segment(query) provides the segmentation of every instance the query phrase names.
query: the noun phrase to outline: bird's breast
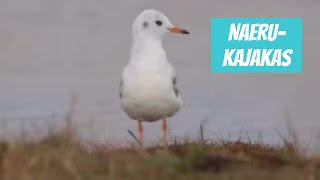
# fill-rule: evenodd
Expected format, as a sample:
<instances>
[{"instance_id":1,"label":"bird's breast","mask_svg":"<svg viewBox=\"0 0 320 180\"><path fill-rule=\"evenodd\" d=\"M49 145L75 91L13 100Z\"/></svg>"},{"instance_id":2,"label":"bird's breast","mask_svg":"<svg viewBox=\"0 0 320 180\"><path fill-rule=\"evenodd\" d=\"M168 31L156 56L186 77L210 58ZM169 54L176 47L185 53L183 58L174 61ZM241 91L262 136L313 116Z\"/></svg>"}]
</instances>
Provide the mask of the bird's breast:
<instances>
[{"instance_id":1,"label":"bird's breast","mask_svg":"<svg viewBox=\"0 0 320 180\"><path fill-rule=\"evenodd\" d=\"M122 107L127 114L133 119L141 119L145 121L150 121L150 122L158 120L162 118L169 117L173 115L178 112L182 104L182 100L180 96L178 97L175 95L172 86L171 81L168 80L168 77L165 78L161 73L154 73L146 73L136 74L129 78L124 83L123 95L121 101Z\"/></svg>"},{"instance_id":2,"label":"bird's breast","mask_svg":"<svg viewBox=\"0 0 320 180\"><path fill-rule=\"evenodd\" d=\"M146 71L139 71L128 76L128 77L124 83L124 94L126 94L129 96L138 97L136 98L143 97L155 97L168 96L171 94L168 92L170 89L170 78L160 72L154 71L148 71L144 70Z\"/></svg>"}]
</instances>

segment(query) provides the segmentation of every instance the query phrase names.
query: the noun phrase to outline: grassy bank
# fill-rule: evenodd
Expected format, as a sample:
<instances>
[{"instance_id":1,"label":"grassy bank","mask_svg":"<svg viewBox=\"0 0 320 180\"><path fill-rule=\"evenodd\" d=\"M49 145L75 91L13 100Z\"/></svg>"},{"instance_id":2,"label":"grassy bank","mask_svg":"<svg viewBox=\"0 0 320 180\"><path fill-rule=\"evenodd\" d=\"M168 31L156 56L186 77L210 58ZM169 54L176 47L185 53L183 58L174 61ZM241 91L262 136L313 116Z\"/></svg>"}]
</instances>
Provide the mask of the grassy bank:
<instances>
[{"instance_id":1,"label":"grassy bank","mask_svg":"<svg viewBox=\"0 0 320 180\"><path fill-rule=\"evenodd\" d=\"M320 172L318 160L313 158L309 159L303 157L298 154L293 146L279 147L272 147L261 144L255 144L236 142L223 142L215 144L191 143L184 143L172 145L165 149L161 147L157 147L141 150L139 148L117 149L109 149L102 145L96 145L89 150L78 143L68 135L64 133L57 135L52 135L39 142L33 143L20 142L10 143L4 142L0 144L0 179L9 180L78 180L135 179L139 180L144 179L157 179L161 180L170 179L218 179L229 180L233 179L248 180L273 179L285 180L304 179L308 180L316 179L320 179Z\"/></svg>"}]
</instances>

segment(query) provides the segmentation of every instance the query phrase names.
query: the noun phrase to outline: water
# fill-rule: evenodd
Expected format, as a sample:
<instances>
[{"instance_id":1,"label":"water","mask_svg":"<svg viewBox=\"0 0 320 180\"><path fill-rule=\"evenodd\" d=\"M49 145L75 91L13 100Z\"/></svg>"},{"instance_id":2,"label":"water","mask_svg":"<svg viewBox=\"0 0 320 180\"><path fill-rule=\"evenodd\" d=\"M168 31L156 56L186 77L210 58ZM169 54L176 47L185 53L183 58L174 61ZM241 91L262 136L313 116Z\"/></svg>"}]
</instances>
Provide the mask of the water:
<instances>
[{"instance_id":1,"label":"water","mask_svg":"<svg viewBox=\"0 0 320 180\"><path fill-rule=\"evenodd\" d=\"M46 130L46 124L63 125L63 117L69 108L72 96L77 96L74 118L81 137L99 142L124 143L132 140L126 131L130 129L135 131L136 125L134 121L130 120L120 108L118 97L118 85L122 69L128 61L131 41L131 25L133 20L141 10L152 7L165 13L173 23L185 28L192 33L188 36L170 35L165 38L164 44L170 59L179 74L180 85L185 101L184 109L169 120L169 134L174 137L195 139L199 137L199 126L204 123L205 137L221 136L225 138L237 139L241 135L254 139L260 136L267 142L275 142L280 139L275 130L284 136L288 135L287 129L294 129L301 141L306 142L310 140L316 149L319 138L320 127L319 114L320 86L318 65L320 65L318 55L320 22L318 18L320 14L320 2L313 0L305 1L301 0L239 1L196 1L191 0L179 1L157 1L135 0L129 1L73 0L1 0L0 8L0 137L9 137L22 131ZM209 17L303 17L303 74L211 74L209 70L210 44ZM161 123L145 123L145 139L154 141L160 139L161 131Z\"/></svg>"}]
</instances>

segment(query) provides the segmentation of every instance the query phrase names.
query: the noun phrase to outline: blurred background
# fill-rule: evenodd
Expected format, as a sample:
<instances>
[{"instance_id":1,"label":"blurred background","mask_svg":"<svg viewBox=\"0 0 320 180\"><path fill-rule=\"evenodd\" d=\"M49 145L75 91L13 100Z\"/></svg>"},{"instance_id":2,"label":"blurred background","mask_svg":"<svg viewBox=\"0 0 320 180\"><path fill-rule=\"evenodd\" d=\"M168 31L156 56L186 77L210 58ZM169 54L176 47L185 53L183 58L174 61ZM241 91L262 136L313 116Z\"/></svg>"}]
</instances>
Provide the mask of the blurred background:
<instances>
[{"instance_id":1,"label":"blurred background","mask_svg":"<svg viewBox=\"0 0 320 180\"><path fill-rule=\"evenodd\" d=\"M133 141L126 130L136 131L136 122L129 119L119 106L118 87L123 67L128 63L131 44L131 23L142 10L152 8L159 10L169 17L172 23L185 28L192 33L188 36L170 35L165 38L164 45L169 59L178 72L181 90L185 101L184 109L168 121L170 138L178 138L199 139L199 125L204 124L205 137L211 138L220 137L227 139L237 139L241 136L252 139L262 138L267 143L277 143L281 136L290 136L290 132L294 131L302 143L309 143L315 149L319 149L320 133L320 84L319 57L320 37L318 33L320 29L320 1L314 0L249 0L239 1L233 0L171 1L167 0L159 1L136 0L126 1L86 0L0 0L0 138L9 138L22 133L37 137L51 126L60 127L64 122L64 116L69 111L72 97L76 97L73 118L80 137L86 140L122 144ZM210 21L211 17L303 17L303 74L210 74ZM144 123L146 140L155 141L160 140L161 130L161 123Z\"/></svg>"}]
</instances>

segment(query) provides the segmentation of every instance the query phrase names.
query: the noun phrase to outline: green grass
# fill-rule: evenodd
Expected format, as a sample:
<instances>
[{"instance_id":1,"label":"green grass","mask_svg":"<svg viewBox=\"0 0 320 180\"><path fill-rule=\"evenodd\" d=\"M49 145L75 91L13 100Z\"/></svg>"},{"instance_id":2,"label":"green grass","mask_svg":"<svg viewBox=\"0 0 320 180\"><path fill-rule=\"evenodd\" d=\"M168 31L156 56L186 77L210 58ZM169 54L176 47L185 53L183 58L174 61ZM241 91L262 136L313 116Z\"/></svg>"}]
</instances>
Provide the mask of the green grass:
<instances>
[{"instance_id":1,"label":"green grass","mask_svg":"<svg viewBox=\"0 0 320 180\"><path fill-rule=\"evenodd\" d=\"M155 180L203 179L240 180L286 180L305 179L307 180L320 179L320 175L319 162L317 158L307 158L300 155L291 144L284 147L274 147L259 143L226 142L212 143L199 143L195 142L175 143L166 149L162 147L154 147L143 150L139 148L115 149L109 148L103 145L94 145L90 148L85 148L70 136L70 133L60 133L62 134L51 135L38 142L31 143L22 141L13 143L4 142L0 143L0 179L9 180L111 180L121 179L140 180L146 179Z\"/></svg>"}]
</instances>

